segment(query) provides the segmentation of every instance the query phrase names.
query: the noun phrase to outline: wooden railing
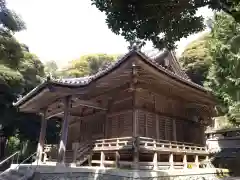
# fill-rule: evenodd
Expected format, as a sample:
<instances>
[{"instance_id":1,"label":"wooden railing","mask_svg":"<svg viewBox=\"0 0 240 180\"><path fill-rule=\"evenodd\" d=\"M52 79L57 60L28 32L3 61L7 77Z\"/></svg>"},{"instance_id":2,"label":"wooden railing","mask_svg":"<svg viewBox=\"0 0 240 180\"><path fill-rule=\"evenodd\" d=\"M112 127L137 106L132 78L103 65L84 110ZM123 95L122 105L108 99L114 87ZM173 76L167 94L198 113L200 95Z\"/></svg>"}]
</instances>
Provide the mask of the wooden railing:
<instances>
[{"instance_id":1,"label":"wooden railing","mask_svg":"<svg viewBox=\"0 0 240 180\"><path fill-rule=\"evenodd\" d=\"M158 140L146 137L140 137L138 138L139 148L142 149L158 151L178 152L195 153L205 154L208 152L206 147L199 145L198 145L191 143L172 141L162 140ZM135 141L136 143L136 138L130 137L123 137L121 138L103 139L97 140L93 142L93 147L94 145L93 151L118 150L123 149L129 149L133 148L133 145Z\"/></svg>"},{"instance_id":2,"label":"wooden railing","mask_svg":"<svg viewBox=\"0 0 240 180\"><path fill-rule=\"evenodd\" d=\"M207 148L203 146L197 145L191 143L179 142L175 141L159 140L154 139L145 137L139 137L139 147L143 149L158 151L163 151L176 152L180 152L197 153L201 153L205 154L208 153Z\"/></svg>"},{"instance_id":3,"label":"wooden railing","mask_svg":"<svg viewBox=\"0 0 240 180\"><path fill-rule=\"evenodd\" d=\"M87 142L76 144L76 146L74 148L73 153L74 151L73 156L73 162L79 165L80 165L86 161L89 156L92 152L93 145L91 141L87 141Z\"/></svg>"},{"instance_id":4,"label":"wooden railing","mask_svg":"<svg viewBox=\"0 0 240 180\"><path fill-rule=\"evenodd\" d=\"M120 137L122 138L100 139L86 142L82 143L75 143L76 146L73 148L71 157L67 158L72 158L72 162L77 162L81 164L84 160L84 163L89 156L92 152L107 151L116 151L129 149L133 149L136 144L140 151L144 151L165 152L179 153L196 154L204 154L202 155L209 154L206 147L190 143L162 140L158 140L146 137L140 137L136 138L130 137ZM44 145L44 153L50 158L45 158L45 161L51 161L57 159L58 145Z\"/></svg>"},{"instance_id":5,"label":"wooden railing","mask_svg":"<svg viewBox=\"0 0 240 180\"><path fill-rule=\"evenodd\" d=\"M94 146L93 150L96 151L113 150L128 149L132 148L133 142L133 138L131 137L123 137L121 138L104 139L97 140L94 142Z\"/></svg>"}]
</instances>

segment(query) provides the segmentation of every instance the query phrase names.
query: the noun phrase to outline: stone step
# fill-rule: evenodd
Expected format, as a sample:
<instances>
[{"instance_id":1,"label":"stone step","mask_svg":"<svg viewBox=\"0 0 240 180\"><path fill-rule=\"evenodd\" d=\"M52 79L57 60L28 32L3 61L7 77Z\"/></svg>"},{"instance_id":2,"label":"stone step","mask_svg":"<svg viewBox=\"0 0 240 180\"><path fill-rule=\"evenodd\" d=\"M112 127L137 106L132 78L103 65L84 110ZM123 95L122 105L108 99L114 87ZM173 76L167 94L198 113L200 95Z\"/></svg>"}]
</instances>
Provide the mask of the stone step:
<instances>
[{"instance_id":1,"label":"stone step","mask_svg":"<svg viewBox=\"0 0 240 180\"><path fill-rule=\"evenodd\" d=\"M1 179L8 180L13 180L22 179L20 178L25 177L19 174L13 174L9 172L8 172L6 173L2 175L1 174Z\"/></svg>"},{"instance_id":2,"label":"stone step","mask_svg":"<svg viewBox=\"0 0 240 180\"><path fill-rule=\"evenodd\" d=\"M6 172L0 176L0 180L17 180L21 179L22 180L26 180L33 175L33 171L31 170L19 170L21 169L17 170L13 170L13 169L11 170L10 168L10 170Z\"/></svg>"}]
</instances>

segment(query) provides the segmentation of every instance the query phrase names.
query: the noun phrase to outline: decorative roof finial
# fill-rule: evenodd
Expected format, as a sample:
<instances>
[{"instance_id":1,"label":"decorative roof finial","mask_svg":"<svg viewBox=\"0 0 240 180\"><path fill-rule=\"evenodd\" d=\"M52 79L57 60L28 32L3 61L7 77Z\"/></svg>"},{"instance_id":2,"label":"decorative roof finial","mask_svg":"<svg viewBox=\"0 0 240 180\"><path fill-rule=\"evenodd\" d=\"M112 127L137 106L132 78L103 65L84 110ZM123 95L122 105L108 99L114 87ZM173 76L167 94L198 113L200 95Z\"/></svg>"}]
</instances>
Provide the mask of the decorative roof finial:
<instances>
[{"instance_id":1,"label":"decorative roof finial","mask_svg":"<svg viewBox=\"0 0 240 180\"><path fill-rule=\"evenodd\" d=\"M141 51L141 49L145 44L145 42L141 41L143 42L139 41L133 41L135 42L130 42L130 46L128 48L129 50L140 51Z\"/></svg>"}]
</instances>

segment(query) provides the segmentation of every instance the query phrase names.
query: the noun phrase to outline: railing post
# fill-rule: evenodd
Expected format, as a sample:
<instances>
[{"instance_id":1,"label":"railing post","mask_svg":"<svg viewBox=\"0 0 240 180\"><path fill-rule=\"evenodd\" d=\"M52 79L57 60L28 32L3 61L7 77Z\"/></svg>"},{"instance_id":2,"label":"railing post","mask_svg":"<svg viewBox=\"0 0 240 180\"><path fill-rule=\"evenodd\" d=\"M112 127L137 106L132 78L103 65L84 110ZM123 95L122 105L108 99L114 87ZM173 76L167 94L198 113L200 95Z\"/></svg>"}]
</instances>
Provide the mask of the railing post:
<instances>
[{"instance_id":1,"label":"railing post","mask_svg":"<svg viewBox=\"0 0 240 180\"><path fill-rule=\"evenodd\" d=\"M105 145L105 140L102 140L102 149Z\"/></svg>"},{"instance_id":2,"label":"railing post","mask_svg":"<svg viewBox=\"0 0 240 180\"><path fill-rule=\"evenodd\" d=\"M153 170L157 170L158 168L158 156L157 152L154 152L153 159Z\"/></svg>"},{"instance_id":3,"label":"railing post","mask_svg":"<svg viewBox=\"0 0 240 180\"><path fill-rule=\"evenodd\" d=\"M120 155L118 151L116 151L115 154L115 167L118 168L119 168Z\"/></svg>"},{"instance_id":4,"label":"railing post","mask_svg":"<svg viewBox=\"0 0 240 180\"><path fill-rule=\"evenodd\" d=\"M195 162L196 168L199 168L199 162L198 155L195 155Z\"/></svg>"},{"instance_id":5,"label":"railing post","mask_svg":"<svg viewBox=\"0 0 240 180\"><path fill-rule=\"evenodd\" d=\"M101 158L100 163L100 167L104 167L105 155L103 151L101 151Z\"/></svg>"},{"instance_id":6,"label":"railing post","mask_svg":"<svg viewBox=\"0 0 240 180\"><path fill-rule=\"evenodd\" d=\"M174 169L174 158L173 153L170 153L169 156L170 169Z\"/></svg>"},{"instance_id":7,"label":"railing post","mask_svg":"<svg viewBox=\"0 0 240 180\"><path fill-rule=\"evenodd\" d=\"M157 146L156 145L156 140L153 141L154 147L155 150Z\"/></svg>"},{"instance_id":8,"label":"railing post","mask_svg":"<svg viewBox=\"0 0 240 180\"><path fill-rule=\"evenodd\" d=\"M183 165L184 169L187 169L187 156L188 155L184 154L183 159Z\"/></svg>"},{"instance_id":9,"label":"railing post","mask_svg":"<svg viewBox=\"0 0 240 180\"><path fill-rule=\"evenodd\" d=\"M119 147L119 139L117 139L117 145L116 143L118 149Z\"/></svg>"},{"instance_id":10,"label":"railing post","mask_svg":"<svg viewBox=\"0 0 240 180\"><path fill-rule=\"evenodd\" d=\"M92 153L90 153L88 157L88 165L91 166L92 166Z\"/></svg>"}]
</instances>

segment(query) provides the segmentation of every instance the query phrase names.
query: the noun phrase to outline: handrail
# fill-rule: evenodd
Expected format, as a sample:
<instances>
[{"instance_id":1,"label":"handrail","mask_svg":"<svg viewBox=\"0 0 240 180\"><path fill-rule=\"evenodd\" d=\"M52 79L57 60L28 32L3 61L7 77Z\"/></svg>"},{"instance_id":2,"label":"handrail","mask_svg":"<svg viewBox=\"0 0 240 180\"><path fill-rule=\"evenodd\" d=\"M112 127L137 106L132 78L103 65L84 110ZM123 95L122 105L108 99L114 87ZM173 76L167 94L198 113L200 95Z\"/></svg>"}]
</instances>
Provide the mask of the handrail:
<instances>
[{"instance_id":1,"label":"handrail","mask_svg":"<svg viewBox=\"0 0 240 180\"><path fill-rule=\"evenodd\" d=\"M116 138L104 139L100 139L94 140L97 142L106 141L110 141L114 140L112 141L116 140L129 139L133 138L131 137L119 137L121 138Z\"/></svg>"},{"instance_id":2,"label":"handrail","mask_svg":"<svg viewBox=\"0 0 240 180\"><path fill-rule=\"evenodd\" d=\"M21 162L22 163L17 164L19 165L14 168L14 169L18 169L20 165L21 165L31 158L32 157L38 153L36 152L35 152L32 154ZM1 173L0 172L0 176L8 171L10 169L7 169ZM32 162L31 164L28 168L28 169L32 166ZM37 164L36 169L38 166L38 162L37 160ZM21 178L22 179L25 177Z\"/></svg>"},{"instance_id":3,"label":"handrail","mask_svg":"<svg viewBox=\"0 0 240 180\"><path fill-rule=\"evenodd\" d=\"M151 140L154 141L155 140L156 141L160 141L170 143L183 144L187 145L196 146L202 147L202 145L201 144L197 144L188 142L176 141L167 140L159 139L155 139L148 137L138 137L141 139Z\"/></svg>"},{"instance_id":4,"label":"handrail","mask_svg":"<svg viewBox=\"0 0 240 180\"><path fill-rule=\"evenodd\" d=\"M31 158L38 153L36 152L35 152L32 154L24 160L19 164L18 165L15 169L16 169L21 165ZM38 161L37 160L37 162L38 162ZM32 163L31 164L32 166Z\"/></svg>"},{"instance_id":5,"label":"handrail","mask_svg":"<svg viewBox=\"0 0 240 180\"><path fill-rule=\"evenodd\" d=\"M9 160L13 157L18 154L19 156L20 151L17 151L2 161L0 162L0 166ZM17 160L18 162L18 159Z\"/></svg>"}]
</instances>

